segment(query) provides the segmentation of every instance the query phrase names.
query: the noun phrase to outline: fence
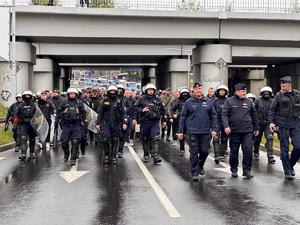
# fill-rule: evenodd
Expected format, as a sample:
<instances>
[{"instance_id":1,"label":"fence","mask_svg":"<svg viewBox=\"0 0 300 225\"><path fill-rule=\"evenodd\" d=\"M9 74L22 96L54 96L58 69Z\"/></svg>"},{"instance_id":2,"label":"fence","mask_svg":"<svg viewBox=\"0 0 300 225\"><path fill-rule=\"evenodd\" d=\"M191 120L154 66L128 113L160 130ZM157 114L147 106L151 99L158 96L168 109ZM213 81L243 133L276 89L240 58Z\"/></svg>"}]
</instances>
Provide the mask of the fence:
<instances>
[{"instance_id":1,"label":"fence","mask_svg":"<svg viewBox=\"0 0 300 225\"><path fill-rule=\"evenodd\" d=\"M148 10L175 11L189 11L212 12L241 12L264 13L300 13L300 0L15 0L17 5L36 5L70 7L81 7L104 8L118 8L125 9ZM8 6L12 4L12 0L0 0L0 5L4 5Z\"/></svg>"}]
</instances>

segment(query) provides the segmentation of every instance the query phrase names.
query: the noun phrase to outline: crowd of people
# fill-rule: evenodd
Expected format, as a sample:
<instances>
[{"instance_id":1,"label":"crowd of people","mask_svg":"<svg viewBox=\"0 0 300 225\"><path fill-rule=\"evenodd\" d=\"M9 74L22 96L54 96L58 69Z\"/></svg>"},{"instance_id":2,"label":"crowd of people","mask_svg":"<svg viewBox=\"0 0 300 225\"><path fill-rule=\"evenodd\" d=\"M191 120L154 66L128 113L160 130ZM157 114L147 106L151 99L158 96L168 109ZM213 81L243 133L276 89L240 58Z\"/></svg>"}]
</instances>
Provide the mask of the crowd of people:
<instances>
[{"instance_id":1,"label":"crowd of people","mask_svg":"<svg viewBox=\"0 0 300 225\"><path fill-rule=\"evenodd\" d=\"M209 153L209 149L213 149L216 164L225 161L229 154L229 162L233 178L238 177L239 149L242 148L242 162L243 178L250 179L254 176L251 172L253 158L258 161L263 134L266 140L265 147L269 164L276 163L273 151L274 133L277 132L280 142L282 164L286 179L292 179L295 175L294 166L300 157L300 92L292 88L290 76L280 78L281 89L275 96L271 87L266 86L261 88L259 97L247 92L245 84L239 83L234 86L234 95L229 97L229 88L225 85L220 85L215 89L210 87L206 96L203 92L203 87L201 83L195 82L192 90L185 88L172 92L170 88L162 90L157 90L154 84L149 83L143 88L143 92L132 92L120 84L98 89L89 88L82 90L75 87L70 87L65 94L57 90L33 93L28 90L16 96L16 102L10 106L6 119L5 131L12 124L12 128L16 145L15 151L20 153L19 159L25 162L29 146L30 158L36 158L35 149L36 145L47 150L59 142L64 152L64 161L72 166L81 155L85 155L87 144L93 144L104 152L104 164L117 164L118 160L123 158L123 148L127 145L133 146L138 137L141 142L143 150L143 162L148 163L152 157L154 165L159 165L162 161L160 155L159 142L164 139L167 143L173 141L173 146L178 149L178 155L185 156L187 146L189 147L191 179L196 182L205 173L204 166ZM36 129L33 123L37 121L36 112L41 112L48 129ZM293 152L289 155L289 149L290 139L293 146ZM98 118L91 119L92 114ZM46 133L42 139L42 132Z\"/></svg>"}]
</instances>

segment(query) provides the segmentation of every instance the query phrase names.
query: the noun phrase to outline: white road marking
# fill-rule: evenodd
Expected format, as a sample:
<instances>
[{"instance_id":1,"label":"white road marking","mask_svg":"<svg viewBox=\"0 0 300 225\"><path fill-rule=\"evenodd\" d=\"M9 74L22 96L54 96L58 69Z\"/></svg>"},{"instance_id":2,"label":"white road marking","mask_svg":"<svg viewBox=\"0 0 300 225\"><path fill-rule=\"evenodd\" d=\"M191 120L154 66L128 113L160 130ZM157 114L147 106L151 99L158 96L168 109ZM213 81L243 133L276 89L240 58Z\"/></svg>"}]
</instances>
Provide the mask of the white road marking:
<instances>
[{"instance_id":1,"label":"white road marking","mask_svg":"<svg viewBox=\"0 0 300 225\"><path fill-rule=\"evenodd\" d=\"M156 194L162 204L169 215L169 216L173 218L177 218L181 217L181 216L177 210L168 198L164 192L160 187L151 174L141 160L137 154L131 146L128 146L128 148L130 152L140 168L146 178Z\"/></svg>"},{"instance_id":2,"label":"white road marking","mask_svg":"<svg viewBox=\"0 0 300 225\"><path fill-rule=\"evenodd\" d=\"M66 182L71 183L83 176L90 172L91 171L78 171L78 162L76 162L76 165L71 167L70 171L64 171L59 173L60 175Z\"/></svg>"},{"instance_id":3,"label":"white road marking","mask_svg":"<svg viewBox=\"0 0 300 225\"><path fill-rule=\"evenodd\" d=\"M0 161L3 160L8 159L5 157L0 157Z\"/></svg>"},{"instance_id":4,"label":"white road marking","mask_svg":"<svg viewBox=\"0 0 300 225\"><path fill-rule=\"evenodd\" d=\"M215 167L214 169L220 171L231 174L230 165L224 162L219 162L219 165L223 166L225 168L219 168ZM240 166L238 169L238 175L241 176L242 176L242 169ZM214 160L214 158L213 157L209 155L208 158L212 160L213 162Z\"/></svg>"}]
</instances>

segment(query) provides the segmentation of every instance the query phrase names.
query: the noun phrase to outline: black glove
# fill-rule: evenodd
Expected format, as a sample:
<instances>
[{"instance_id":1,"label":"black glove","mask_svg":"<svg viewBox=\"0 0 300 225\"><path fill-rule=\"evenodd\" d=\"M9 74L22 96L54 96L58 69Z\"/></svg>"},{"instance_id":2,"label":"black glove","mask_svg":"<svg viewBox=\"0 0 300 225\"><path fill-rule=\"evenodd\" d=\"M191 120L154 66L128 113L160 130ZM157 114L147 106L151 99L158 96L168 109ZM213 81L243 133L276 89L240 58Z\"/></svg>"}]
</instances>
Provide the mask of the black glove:
<instances>
[{"instance_id":1,"label":"black glove","mask_svg":"<svg viewBox=\"0 0 300 225\"><path fill-rule=\"evenodd\" d=\"M9 128L9 124L7 122L5 125L4 132L7 132Z\"/></svg>"}]
</instances>

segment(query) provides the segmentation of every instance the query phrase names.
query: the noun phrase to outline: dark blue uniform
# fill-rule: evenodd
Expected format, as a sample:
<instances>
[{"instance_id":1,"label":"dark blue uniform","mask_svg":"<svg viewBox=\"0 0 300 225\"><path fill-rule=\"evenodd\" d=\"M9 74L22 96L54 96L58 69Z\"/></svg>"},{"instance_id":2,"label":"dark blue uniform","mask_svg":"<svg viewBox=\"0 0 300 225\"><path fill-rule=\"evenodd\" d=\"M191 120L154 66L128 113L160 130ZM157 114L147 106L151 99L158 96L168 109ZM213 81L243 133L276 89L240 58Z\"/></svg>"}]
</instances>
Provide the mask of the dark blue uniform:
<instances>
[{"instance_id":1,"label":"dark blue uniform","mask_svg":"<svg viewBox=\"0 0 300 225\"><path fill-rule=\"evenodd\" d=\"M297 90L293 90L292 92L286 93L280 91L276 95L272 104L270 108L269 122L276 124L279 128L279 134L281 154L281 159L285 175L290 175L295 173L293 167L300 158L300 92ZM289 147L289 138L291 138L293 149L290 158L288 153Z\"/></svg>"},{"instance_id":2,"label":"dark blue uniform","mask_svg":"<svg viewBox=\"0 0 300 225\"><path fill-rule=\"evenodd\" d=\"M266 141L265 148L267 149L267 153L268 159L270 163L274 163L275 162L273 154L273 134L270 129L268 121L268 116L271 104L272 104L272 99L270 98L266 99L261 97L255 101L255 108L257 112L258 116L259 124L259 135L255 137L254 144L254 154L255 158L258 158L260 145L262 139L263 133L265 136Z\"/></svg>"},{"instance_id":3,"label":"dark blue uniform","mask_svg":"<svg viewBox=\"0 0 300 225\"><path fill-rule=\"evenodd\" d=\"M86 126L86 112L84 108L83 102L77 98L74 99L68 98L60 104L57 110L57 121L59 121L62 131L61 137L62 145L65 155L65 162L67 162L69 158L70 153L69 148L69 141L73 142L72 143L71 154L71 163L74 164L78 155L79 148L79 144L82 136L81 131L82 123Z\"/></svg>"},{"instance_id":4,"label":"dark blue uniform","mask_svg":"<svg viewBox=\"0 0 300 225\"><path fill-rule=\"evenodd\" d=\"M158 96L154 94L155 95L149 96L151 95L145 95L138 99L135 104L135 119L138 115L140 119L141 131L141 136L143 144L144 156L144 160L146 163L149 159L150 148L151 150L151 154L154 159L154 163L158 163L161 162L159 155L158 144L160 137L160 123L161 117L165 123L167 121L167 117L165 108ZM142 112L145 107L147 107L151 110L147 112Z\"/></svg>"},{"instance_id":5,"label":"dark blue uniform","mask_svg":"<svg viewBox=\"0 0 300 225\"><path fill-rule=\"evenodd\" d=\"M37 105L31 100L26 100L19 105L16 115L18 122L18 135L20 135L21 155L19 158L22 160L25 160L28 146L27 142L29 139L29 147L31 155L31 157L35 158L35 139L37 135L30 123L35 113Z\"/></svg>"},{"instance_id":6,"label":"dark blue uniform","mask_svg":"<svg viewBox=\"0 0 300 225\"><path fill-rule=\"evenodd\" d=\"M100 111L99 110L99 109L101 98L97 96L91 96L90 98L90 102L89 104L90 108L94 110L96 112ZM93 131L89 131L89 137L91 144L94 140L94 135Z\"/></svg>"},{"instance_id":7,"label":"dark blue uniform","mask_svg":"<svg viewBox=\"0 0 300 225\"><path fill-rule=\"evenodd\" d=\"M123 95L121 96L119 96L119 98L124 106L125 106L127 117L128 125L129 125L126 130L122 129L121 128L121 132L119 141L118 156L121 158L123 154L123 150L124 144L125 142L129 143L129 136L130 124L130 120L133 116L133 107L129 99Z\"/></svg>"},{"instance_id":8,"label":"dark blue uniform","mask_svg":"<svg viewBox=\"0 0 300 225\"><path fill-rule=\"evenodd\" d=\"M231 130L230 139L230 158L229 162L231 167L232 174L237 174L238 168L238 160L240 144L242 146L243 156L243 175L250 177L250 173L252 165L253 141L253 132L258 130L258 124L257 113L251 100L247 98L240 98L235 95L226 100L223 107L222 112L222 120L223 128L228 128L229 126Z\"/></svg>"},{"instance_id":9,"label":"dark blue uniform","mask_svg":"<svg viewBox=\"0 0 300 225\"><path fill-rule=\"evenodd\" d=\"M99 124L101 128L101 132L103 140L103 144L105 157L105 163L110 162L116 164L116 156L118 148L120 134L122 128L120 127L124 124L127 124L127 119L126 110L123 102L119 98L115 97L110 97L108 94L108 97L104 99L100 102L97 124Z\"/></svg>"},{"instance_id":10,"label":"dark blue uniform","mask_svg":"<svg viewBox=\"0 0 300 225\"><path fill-rule=\"evenodd\" d=\"M215 109L211 101L207 97L203 97L200 99L193 97L187 100L183 107L180 118L179 125L178 133L185 133L188 138L188 142L190 150L191 176L196 177L200 174L204 174L203 168L208 155L208 150L210 146L210 137L211 131L218 132L217 121L217 117Z\"/></svg>"}]
</instances>

